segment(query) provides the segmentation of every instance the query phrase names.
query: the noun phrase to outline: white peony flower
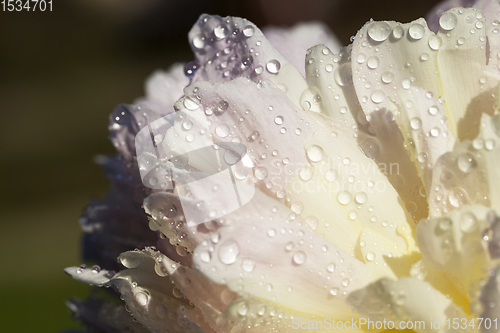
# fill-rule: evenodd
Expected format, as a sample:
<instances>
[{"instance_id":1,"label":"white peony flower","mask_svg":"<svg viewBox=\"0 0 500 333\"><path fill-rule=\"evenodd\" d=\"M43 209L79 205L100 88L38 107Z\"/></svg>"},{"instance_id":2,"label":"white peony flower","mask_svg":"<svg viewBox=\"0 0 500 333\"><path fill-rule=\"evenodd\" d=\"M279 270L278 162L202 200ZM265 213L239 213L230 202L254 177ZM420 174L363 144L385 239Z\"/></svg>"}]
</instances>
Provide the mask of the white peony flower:
<instances>
[{"instance_id":1,"label":"white peony flower","mask_svg":"<svg viewBox=\"0 0 500 333\"><path fill-rule=\"evenodd\" d=\"M497 262L500 252L500 170L496 164L500 156L500 119L497 100L500 75L499 2L480 0L471 8L453 8L440 15L437 34L430 31L424 18L405 24L389 21L369 22L359 30L352 44L337 51L320 44L309 49L305 57L305 79L299 70L294 50L304 46L302 36L319 37L334 48L335 42L321 26L302 26L284 37L269 35L271 40L297 39L295 45L278 46L279 52L255 25L245 19L202 15L188 36L197 60L185 66L191 80L172 112L167 102L181 93L171 88L171 74L157 74L148 83L149 96L134 106L116 109L111 127L114 142L135 178L151 163L139 152L143 147L136 141L137 157L132 145L141 128L150 128L157 147L176 156L190 156L183 165L173 161L173 189L143 189L144 210L150 217L148 226L162 237L156 246L122 253L118 259L125 268L117 273L96 269L70 268L66 271L81 282L115 287L136 322L131 321L123 307L102 302L94 313L84 303L72 302L70 307L84 318L99 317L100 327L137 332L319 332L332 330L363 331L410 327L416 332L497 331L500 312L500 269ZM234 187L226 187L229 175L205 155L185 155L198 149L226 147L220 142L245 145L246 152L240 162L229 163ZM159 168L151 168L154 177L146 179L154 187L166 174ZM231 209L232 191L252 194L238 199L239 209ZM159 137L150 126L159 118L167 132ZM88 220L83 223L89 233L97 231Z\"/></svg>"}]
</instances>

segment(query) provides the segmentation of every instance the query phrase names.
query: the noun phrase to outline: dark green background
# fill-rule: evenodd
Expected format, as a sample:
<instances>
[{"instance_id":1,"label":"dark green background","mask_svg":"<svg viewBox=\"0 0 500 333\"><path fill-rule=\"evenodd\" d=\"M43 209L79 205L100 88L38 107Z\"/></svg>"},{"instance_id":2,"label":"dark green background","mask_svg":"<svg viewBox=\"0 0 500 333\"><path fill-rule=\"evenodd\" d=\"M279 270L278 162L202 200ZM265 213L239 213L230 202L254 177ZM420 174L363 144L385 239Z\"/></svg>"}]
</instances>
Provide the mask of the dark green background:
<instances>
[{"instance_id":1,"label":"dark green background","mask_svg":"<svg viewBox=\"0 0 500 333\"><path fill-rule=\"evenodd\" d=\"M114 154L107 137L108 116L118 103L132 103L134 99L143 95L143 84L146 77L157 68L167 69L172 62L190 60L191 56L187 43L187 31L201 13L244 16L261 26L268 24L291 24L301 20L323 19L345 44L368 19L406 22L425 15L436 2L432 0L409 3L402 1L255 0L238 3L230 1L95 0L53 0L53 12L0 12L0 173L1 177L0 220L0 246L2 258L0 265L0 332L56 332L79 325L71 320L63 300L75 296L86 297L89 289L64 274L63 267L80 264L80 232L78 219L89 198L104 196L109 183L92 160L96 154Z\"/></svg>"}]
</instances>

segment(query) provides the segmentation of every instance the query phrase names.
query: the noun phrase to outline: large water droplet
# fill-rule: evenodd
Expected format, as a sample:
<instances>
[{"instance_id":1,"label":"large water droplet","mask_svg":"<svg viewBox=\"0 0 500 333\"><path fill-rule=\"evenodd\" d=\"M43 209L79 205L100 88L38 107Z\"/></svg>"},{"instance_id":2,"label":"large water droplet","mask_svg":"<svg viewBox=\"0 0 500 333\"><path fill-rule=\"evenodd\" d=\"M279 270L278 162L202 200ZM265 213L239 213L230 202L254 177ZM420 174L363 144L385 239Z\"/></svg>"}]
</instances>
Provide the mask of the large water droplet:
<instances>
[{"instance_id":1,"label":"large water droplet","mask_svg":"<svg viewBox=\"0 0 500 333\"><path fill-rule=\"evenodd\" d=\"M371 69L376 69L379 65L379 61L378 57L374 56L371 56L367 61L367 66Z\"/></svg>"},{"instance_id":2,"label":"large water droplet","mask_svg":"<svg viewBox=\"0 0 500 333\"><path fill-rule=\"evenodd\" d=\"M448 195L448 199L450 204L454 207L458 208L467 203L468 201L468 197L466 192L462 189L458 187L456 187L451 189Z\"/></svg>"},{"instance_id":3,"label":"large water droplet","mask_svg":"<svg viewBox=\"0 0 500 333\"><path fill-rule=\"evenodd\" d=\"M355 195L355 201L359 204L364 204L367 200L367 194L364 192L360 192Z\"/></svg>"},{"instance_id":4,"label":"large water droplet","mask_svg":"<svg viewBox=\"0 0 500 333\"><path fill-rule=\"evenodd\" d=\"M336 265L332 262L333 263L329 263L327 266L327 271L331 273L333 273L335 270Z\"/></svg>"},{"instance_id":5,"label":"large water droplet","mask_svg":"<svg viewBox=\"0 0 500 333\"><path fill-rule=\"evenodd\" d=\"M440 47L442 43L441 39L439 36L435 35L431 35L428 40L428 43L429 47L433 50L438 50Z\"/></svg>"},{"instance_id":6,"label":"large water droplet","mask_svg":"<svg viewBox=\"0 0 500 333\"><path fill-rule=\"evenodd\" d=\"M477 225L477 220L475 216L471 213L467 212L463 214L462 215L460 219L460 228L463 232L468 233L474 230Z\"/></svg>"},{"instance_id":7,"label":"large water droplet","mask_svg":"<svg viewBox=\"0 0 500 333\"><path fill-rule=\"evenodd\" d=\"M370 25L368 29L368 33L369 37L375 41L380 42L381 42L387 39L391 31L391 28L389 24L385 22L375 22Z\"/></svg>"},{"instance_id":8,"label":"large water droplet","mask_svg":"<svg viewBox=\"0 0 500 333\"><path fill-rule=\"evenodd\" d=\"M421 119L417 117L415 117L410 120L410 125L413 130L417 130L421 128Z\"/></svg>"},{"instance_id":9,"label":"large water droplet","mask_svg":"<svg viewBox=\"0 0 500 333\"><path fill-rule=\"evenodd\" d=\"M305 263L307 257L305 253L302 251L297 251L293 256L292 261L293 259L293 263L294 263L297 265L301 265Z\"/></svg>"},{"instance_id":10,"label":"large water droplet","mask_svg":"<svg viewBox=\"0 0 500 333\"><path fill-rule=\"evenodd\" d=\"M371 262L372 261L375 259L375 254L373 252L369 252L368 254L367 252L366 259Z\"/></svg>"},{"instance_id":11,"label":"large water droplet","mask_svg":"<svg viewBox=\"0 0 500 333\"><path fill-rule=\"evenodd\" d=\"M303 210L304 207L302 203L300 202L296 202L291 205L291 210L296 214L301 214Z\"/></svg>"},{"instance_id":12,"label":"large water droplet","mask_svg":"<svg viewBox=\"0 0 500 333\"><path fill-rule=\"evenodd\" d=\"M223 39L227 36L229 31L225 25L218 25L214 30L214 32L215 36L219 39Z\"/></svg>"},{"instance_id":13,"label":"large water droplet","mask_svg":"<svg viewBox=\"0 0 500 333\"><path fill-rule=\"evenodd\" d=\"M311 180L311 179L313 175L313 168L307 165L306 165L299 170L299 176L302 180L307 182L307 181Z\"/></svg>"},{"instance_id":14,"label":"large water droplet","mask_svg":"<svg viewBox=\"0 0 500 333\"><path fill-rule=\"evenodd\" d=\"M396 26L393 30L393 37L396 39L400 39L402 38L404 34L404 30L403 27L399 26Z\"/></svg>"},{"instance_id":15,"label":"large water droplet","mask_svg":"<svg viewBox=\"0 0 500 333\"><path fill-rule=\"evenodd\" d=\"M266 68L268 72L272 74L276 74L279 72L281 65L279 61L275 59L272 59L274 60L270 60L266 65Z\"/></svg>"},{"instance_id":16,"label":"large water droplet","mask_svg":"<svg viewBox=\"0 0 500 333\"><path fill-rule=\"evenodd\" d=\"M417 23L416 23L411 26L410 27L408 31L411 38L417 40L421 39L424 35L425 31L424 27L421 24Z\"/></svg>"},{"instance_id":17,"label":"large water droplet","mask_svg":"<svg viewBox=\"0 0 500 333\"><path fill-rule=\"evenodd\" d=\"M256 167L254 171L255 176L258 180L262 180L266 178L268 174L268 170L264 167Z\"/></svg>"},{"instance_id":18,"label":"large water droplet","mask_svg":"<svg viewBox=\"0 0 500 333\"><path fill-rule=\"evenodd\" d=\"M216 135L220 137L220 138L224 138L228 136L230 131L229 126L225 124L221 124L217 126L215 130Z\"/></svg>"},{"instance_id":19,"label":"large water droplet","mask_svg":"<svg viewBox=\"0 0 500 333\"><path fill-rule=\"evenodd\" d=\"M382 81L383 82L387 84L392 82L394 78L394 74L391 72L384 72L381 77Z\"/></svg>"},{"instance_id":20,"label":"large water droplet","mask_svg":"<svg viewBox=\"0 0 500 333\"><path fill-rule=\"evenodd\" d=\"M234 263L236 260L239 253L239 248L237 242L231 239L226 241L219 246L218 253L218 257L221 262L226 265L230 265Z\"/></svg>"},{"instance_id":21,"label":"large water droplet","mask_svg":"<svg viewBox=\"0 0 500 333\"><path fill-rule=\"evenodd\" d=\"M360 143L360 147L367 157L372 158L372 159L377 157L380 151L380 146L377 140L369 137Z\"/></svg>"},{"instance_id":22,"label":"large water droplet","mask_svg":"<svg viewBox=\"0 0 500 333\"><path fill-rule=\"evenodd\" d=\"M323 156L323 150L320 146L316 145L311 145L307 150L307 155L308 159L312 162L318 162L322 160Z\"/></svg>"},{"instance_id":23,"label":"large water droplet","mask_svg":"<svg viewBox=\"0 0 500 333\"><path fill-rule=\"evenodd\" d=\"M342 191L338 193L337 198L340 204L346 205L350 203L352 198L352 194L350 192L346 191Z\"/></svg>"},{"instance_id":24,"label":"large water droplet","mask_svg":"<svg viewBox=\"0 0 500 333\"><path fill-rule=\"evenodd\" d=\"M439 24L441 28L448 31L454 29L456 26L458 21L457 16L453 13L449 11L447 12L446 12L441 16L439 20Z\"/></svg>"},{"instance_id":25,"label":"large water droplet","mask_svg":"<svg viewBox=\"0 0 500 333\"><path fill-rule=\"evenodd\" d=\"M255 28L253 26L249 25L247 25L243 30L243 32L244 36L248 37L252 37L255 31Z\"/></svg>"},{"instance_id":26,"label":"large water droplet","mask_svg":"<svg viewBox=\"0 0 500 333\"><path fill-rule=\"evenodd\" d=\"M384 92L380 90L377 90L373 92L370 97L373 102L379 104L377 103L381 103L384 100L385 96Z\"/></svg>"}]
</instances>

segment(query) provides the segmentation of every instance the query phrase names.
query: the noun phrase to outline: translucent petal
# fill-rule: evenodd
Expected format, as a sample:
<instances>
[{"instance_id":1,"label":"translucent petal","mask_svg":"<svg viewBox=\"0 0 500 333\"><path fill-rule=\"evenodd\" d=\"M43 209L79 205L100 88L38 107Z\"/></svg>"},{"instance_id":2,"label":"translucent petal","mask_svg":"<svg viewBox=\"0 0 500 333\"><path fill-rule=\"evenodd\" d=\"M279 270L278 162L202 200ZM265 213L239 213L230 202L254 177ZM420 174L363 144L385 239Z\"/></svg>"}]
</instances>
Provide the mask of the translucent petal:
<instances>
[{"instance_id":1,"label":"translucent petal","mask_svg":"<svg viewBox=\"0 0 500 333\"><path fill-rule=\"evenodd\" d=\"M433 168L432 186L429 197L430 216L434 217L441 216L454 209L467 204L479 204L499 210L500 190L495 184L500 184L500 174L497 163L500 152L500 143L499 128L500 116L496 115L492 118L483 113L480 126L481 132L473 141L465 141L456 146L454 150L441 156Z\"/></svg>"},{"instance_id":2,"label":"translucent petal","mask_svg":"<svg viewBox=\"0 0 500 333\"><path fill-rule=\"evenodd\" d=\"M235 17L224 17L202 14L189 33L189 41L197 61L187 65L193 68L192 83L204 80L215 82L229 81L239 77L248 78L256 82L277 74L282 66L290 62L266 39L261 30L248 20Z\"/></svg>"},{"instance_id":3,"label":"translucent petal","mask_svg":"<svg viewBox=\"0 0 500 333\"><path fill-rule=\"evenodd\" d=\"M95 266L91 268L77 267L69 267L64 269L65 272L79 282L92 285L102 286L109 283L110 279L115 273L112 271L101 269L97 266Z\"/></svg>"},{"instance_id":4,"label":"translucent petal","mask_svg":"<svg viewBox=\"0 0 500 333\"><path fill-rule=\"evenodd\" d=\"M360 148L354 131L341 123L328 119L328 127L315 133L312 139L306 143L305 147L310 163L301 168L288 183L287 204L304 219L315 221L314 226L316 231L348 253L363 261L360 250L359 237L364 229L373 230L392 243L404 253L414 251L405 239L407 236L412 237L412 226L407 223L412 220L398 194L389 182L385 174L390 165L378 165Z\"/></svg>"},{"instance_id":5,"label":"translucent petal","mask_svg":"<svg viewBox=\"0 0 500 333\"><path fill-rule=\"evenodd\" d=\"M399 89L399 96L400 103L397 111L392 111L400 129L407 142L406 146L419 170L425 185L426 189L430 189L432 177L432 169L440 156L452 150L456 140L455 136L449 132L442 104L437 100L433 98L431 93L420 88L412 87L409 89Z\"/></svg>"},{"instance_id":6,"label":"translucent petal","mask_svg":"<svg viewBox=\"0 0 500 333\"><path fill-rule=\"evenodd\" d=\"M490 262L487 244L482 238L489 224L486 220L489 209L483 206L464 206L451 212L443 217L421 221L417 227L417 242L422 253L424 263L446 274L450 280L461 294L470 300L474 300L480 287L481 281L487 276Z\"/></svg>"},{"instance_id":7,"label":"translucent petal","mask_svg":"<svg viewBox=\"0 0 500 333\"><path fill-rule=\"evenodd\" d=\"M346 126L351 126L356 124L356 120L360 111L361 117L360 121L366 124L366 120L360 106L356 93L352 84L351 64L350 55L350 47L342 48L338 54L334 53L324 45L318 45L309 49L306 55L306 78L309 85L309 91L305 92L301 99L301 105L304 110L320 111L324 114L334 119L345 122Z\"/></svg>"},{"instance_id":8,"label":"translucent petal","mask_svg":"<svg viewBox=\"0 0 500 333\"><path fill-rule=\"evenodd\" d=\"M285 309L289 309L308 317L315 315L326 318L334 312L337 318L349 318L353 315L345 306L344 300L347 293L368 283L366 272L363 264L316 234L307 227L306 223L276 201L277 210L264 212L261 219L249 218L219 229L217 233L216 242L212 240L203 242L195 249L194 258L194 266L215 283L225 283L233 291L244 297L249 296L265 301Z\"/></svg>"},{"instance_id":9,"label":"translucent petal","mask_svg":"<svg viewBox=\"0 0 500 333\"><path fill-rule=\"evenodd\" d=\"M444 331L451 331L446 329L447 319L460 318L465 318L469 322L472 317L467 314L449 299L435 289L429 284L420 280L409 278L402 278L396 281L388 279L382 279L375 282L364 288L351 293L348 298L348 304L365 317L369 317L373 321L393 321L396 328L403 327L407 324L412 323L414 332L433 332L440 331L439 328ZM461 332L472 332L474 331L465 329ZM367 323L363 328L368 328ZM435 326L431 328L431 322Z\"/></svg>"}]
</instances>

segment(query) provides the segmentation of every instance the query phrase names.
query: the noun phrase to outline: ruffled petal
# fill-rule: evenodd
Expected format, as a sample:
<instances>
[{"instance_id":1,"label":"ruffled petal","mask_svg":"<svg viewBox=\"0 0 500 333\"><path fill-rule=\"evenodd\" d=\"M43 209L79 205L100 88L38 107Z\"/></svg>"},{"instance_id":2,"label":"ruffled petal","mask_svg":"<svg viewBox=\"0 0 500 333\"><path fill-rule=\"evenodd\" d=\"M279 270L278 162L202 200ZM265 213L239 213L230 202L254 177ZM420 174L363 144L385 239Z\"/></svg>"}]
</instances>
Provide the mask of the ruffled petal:
<instances>
[{"instance_id":1,"label":"ruffled petal","mask_svg":"<svg viewBox=\"0 0 500 333\"><path fill-rule=\"evenodd\" d=\"M472 329L459 330L448 327L447 319L466 318L468 323L472 318L449 299L427 283L413 278L402 278L396 281L382 279L350 294L347 302L358 312L374 321L391 321L395 323L395 328L404 328L413 323L412 331L419 332L474 332ZM364 328L368 327L366 323Z\"/></svg>"},{"instance_id":2,"label":"ruffled petal","mask_svg":"<svg viewBox=\"0 0 500 333\"><path fill-rule=\"evenodd\" d=\"M417 242L422 253L424 264L432 267L440 271L447 276L461 294L470 300L475 300L482 281L487 275L490 263L490 259L487 244L482 238L485 231L489 226L487 219L488 207L478 206L467 206L454 210L443 217L421 221L417 227Z\"/></svg>"},{"instance_id":3,"label":"ruffled petal","mask_svg":"<svg viewBox=\"0 0 500 333\"><path fill-rule=\"evenodd\" d=\"M413 226L406 222L412 220L399 196L375 162L368 157L367 146L359 146L354 130L330 119L324 129L316 132L311 140L306 143L305 147L310 163L303 166L288 183L287 202L293 211L307 221L315 231L346 252L364 262L368 261L362 254L359 238L363 230L373 231L395 247L392 254L408 254L416 250L411 244ZM382 245L379 251L371 253L381 259L385 252ZM389 266L383 266L389 270Z\"/></svg>"},{"instance_id":4,"label":"ruffled petal","mask_svg":"<svg viewBox=\"0 0 500 333\"><path fill-rule=\"evenodd\" d=\"M215 82L230 81L238 77L248 78L256 82L279 73L281 67L290 62L269 42L261 31L251 22L243 18L213 16L202 14L189 33L189 42L196 57L195 61L186 65L195 72L191 79L191 83L199 81L210 81Z\"/></svg>"},{"instance_id":5,"label":"ruffled petal","mask_svg":"<svg viewBox=\"0 0 500 333\"><path fill-rule=\"evenodd\" d=\"M102 270L97 266L91 268L81 267L71 267L65 268L65 272L79 282L91 285L102 286L108 284L110 280L115 274L115 272L102 269Z\"/></svg>"},{"instance_id":6,"label":"ruffled petal","mask_svg":"<svg viewBox=\"0 0 500 333\"><path fill-rule=\"evenodd\" d=\"M492 118L484 113L481 120L481 134L471 142L467 140L456 146L453 151L445 154L439 158L433 169L432 185L429 197L430 217L436 217L441 216L456 208L460 207L466 204L480 204L500 211L500 188L494 184L500 184L500 172L497 165L500 154L500 116L496 115Z\"/></svg>"}]
</instances>

